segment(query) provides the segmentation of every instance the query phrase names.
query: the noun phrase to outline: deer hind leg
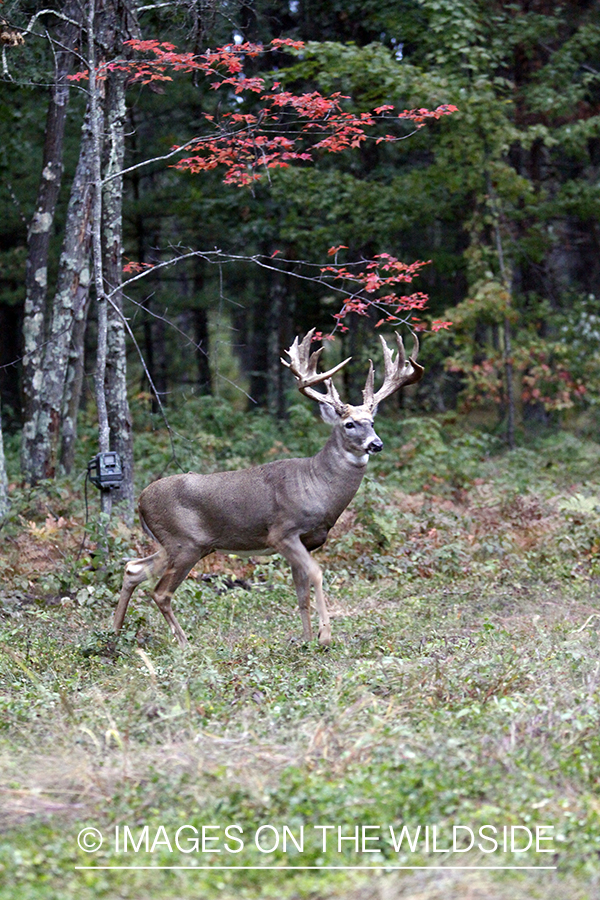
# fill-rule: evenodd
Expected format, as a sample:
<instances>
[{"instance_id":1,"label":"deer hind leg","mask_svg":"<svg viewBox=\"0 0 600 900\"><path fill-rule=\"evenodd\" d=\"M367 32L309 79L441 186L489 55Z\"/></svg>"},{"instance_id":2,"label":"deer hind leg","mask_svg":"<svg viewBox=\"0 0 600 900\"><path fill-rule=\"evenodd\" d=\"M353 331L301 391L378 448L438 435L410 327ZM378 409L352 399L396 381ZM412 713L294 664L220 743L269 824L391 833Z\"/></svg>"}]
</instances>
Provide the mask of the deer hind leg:
<instances>
[{"instance_id":1,"label":"deer hind leg","mask_svg":"<svg viewBox=\"0 0 600 900\"><path fill-rule=\"evenodd\" d=\"M206 555L211 550L182 552L176 557L164 571L153 593L153 598L182 649L188 645L187 638L172 610L171 601L173 594L186 577L191 569L199 559Z\"/></svg>"},{"instance_id":2,"label":"deer hind leg","mask_svg":"<svg viewBox=\"0 0 600 900\"><path fill-rule=\"evenodd\" d=\"M304 638L309 641L312 634L310 622L309 597L310 585L314 588L315 599L319 621L318 640L324 646L328 646L331 641L331 631L329 615L322 586L322 571L298 537L278 544L277 549L289 563L291 567L303 624Z\"/></svg>"},{"instance_id":3,"label":"deer hind leg","mask_svg":"<svg viewBox=\"0 0 600 900\"><path fill-rule=\"evenodd\" d=\"M117 633L121 630L130 599L136 587L143 582L154 577L162 576L166 568L168 561L166 552L162 547L159 551L146 558L131 560L126 564L123 583L113 622L113 629Z\"/></svg>"}]
</instances>

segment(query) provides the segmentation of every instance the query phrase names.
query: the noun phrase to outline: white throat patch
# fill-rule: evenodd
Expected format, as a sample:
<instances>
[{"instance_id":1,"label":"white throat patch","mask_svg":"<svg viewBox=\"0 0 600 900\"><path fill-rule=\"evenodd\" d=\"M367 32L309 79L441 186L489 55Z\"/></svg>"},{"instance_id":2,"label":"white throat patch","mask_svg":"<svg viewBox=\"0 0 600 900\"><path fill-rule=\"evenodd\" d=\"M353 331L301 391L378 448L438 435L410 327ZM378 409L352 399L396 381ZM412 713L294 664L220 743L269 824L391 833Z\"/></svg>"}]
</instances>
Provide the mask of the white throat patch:
<instances>
[{"instance_id":1,"label":"white throat patch","mask_svg":"<svg viewBox=\"0 0 600 900\"><path fill-rule=\"evenodd\" d=\"M363 466L367 464L369 457L368 453L359 454L355 454L349 451L344 450L344 456L347 461L352 465L359 466Z\"/></svg>"}]
</instances>

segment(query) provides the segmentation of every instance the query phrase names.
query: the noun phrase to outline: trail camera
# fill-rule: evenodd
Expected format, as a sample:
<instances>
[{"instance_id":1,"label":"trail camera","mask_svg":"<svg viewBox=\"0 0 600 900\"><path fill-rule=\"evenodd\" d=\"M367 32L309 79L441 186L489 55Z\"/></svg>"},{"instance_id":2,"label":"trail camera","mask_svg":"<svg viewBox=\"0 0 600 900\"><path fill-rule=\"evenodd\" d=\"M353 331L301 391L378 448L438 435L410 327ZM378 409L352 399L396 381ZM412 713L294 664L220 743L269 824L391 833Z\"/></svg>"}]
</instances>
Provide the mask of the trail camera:
<instances>
[{"instance_id":1,"label":"trail camera","mask_svg":"<svg viewBox=\"0 0 600 900\"><path fill-rule=\"evenodd\" d=\"M113 451L109 452L99 453L88 462L88 475L91 482L100 490L108 490L120 488L123 478L123 473L121 461L118 453Z\"/></svg>"}]
</instances>

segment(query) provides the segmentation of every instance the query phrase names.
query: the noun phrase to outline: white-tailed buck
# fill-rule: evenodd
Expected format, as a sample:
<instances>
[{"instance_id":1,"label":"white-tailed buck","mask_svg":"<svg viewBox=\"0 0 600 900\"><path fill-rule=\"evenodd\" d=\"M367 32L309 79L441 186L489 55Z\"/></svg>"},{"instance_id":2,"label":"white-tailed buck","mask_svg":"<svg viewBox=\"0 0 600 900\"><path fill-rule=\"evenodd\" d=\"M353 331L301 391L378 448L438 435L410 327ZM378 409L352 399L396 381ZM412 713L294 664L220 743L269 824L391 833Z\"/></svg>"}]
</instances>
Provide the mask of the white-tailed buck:
<instances>
[{"instance_id":1,"label":"white-tailed buck","mask_svg":"<svg viewBox=\"0 0 600 900\"><path fill-rule=\"evenodd\" d=\"M159 579L152 596L182 648L188 641L170 606L172 595L198 561L215 550L249 555L279 552L291 565L302 620L304 639L311 639L310 586L314 588L319 624L319 643L329 645L331 638L330 620L322 587L322 572L309 553L323 545L331 528L354 497L365 474L369 453L382 451L383 443L374 431L373 420L380 402L403 386L420 380L424 369L415 362L419 346L416 337L412 357L406 359L402 339L396 334L397 350L396 359L381 337L385 370L383 386L374 393L374 371L371 363L360 407L343 403L331 379L349 360L320 375L316 371L322 348L310 353L313 328L299 344L298 337L287 352L290 362L282 361L291 370L302 393L319 403L321 416L334 430L322 450L312 457L280 460L244 470L207 474L176 474L151 483L140 495L139 510L142 525L161 548L154 555L128 562L114 620L114 630L119 633L135 586L153 577ZM314 388L321 382L327 388L324 394Z\"/></svg>"}]
</instances>

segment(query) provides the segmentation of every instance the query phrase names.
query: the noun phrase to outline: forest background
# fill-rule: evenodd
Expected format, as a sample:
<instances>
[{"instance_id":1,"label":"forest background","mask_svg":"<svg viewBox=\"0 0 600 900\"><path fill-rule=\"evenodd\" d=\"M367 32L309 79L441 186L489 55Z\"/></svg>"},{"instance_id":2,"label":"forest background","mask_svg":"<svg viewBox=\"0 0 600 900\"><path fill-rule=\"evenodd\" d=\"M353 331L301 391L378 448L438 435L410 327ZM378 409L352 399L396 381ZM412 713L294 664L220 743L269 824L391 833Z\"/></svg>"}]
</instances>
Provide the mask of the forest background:
<instances>
[{"instance_id":1,"label":"forest background","mask_svg":"<svg viewBox=\"0 0 600 900\"><path fill-rule=\"evenodd\" d=\"M126 517L131 521L133 452L130 404L139 409L214 393L240 407L264 407L279 418L286 415L290 384L278 361L295 334L314 326L330 334L341 306L339 285L321 277L332 247L347 268L386 253L408 264L429 260L418 276L418 288L430 295L427 309L391 320L427 330L433 321L452 321L452 328L428 335L422 343L426 376L410 402L424 412L480 410L487 427L505 432L512 446L516 424L556 424L583 410L593 431L598 397L598 163L598 4L405 2L351 6L296 4L97 4L98 52L105 64L127 55L126 39L171 41L180 52L200 54L229 42L303 41L305 47L245 58L245 78L274 70L288 91L344 94L344 109L360 116L375 110L456 107L459 111L418 129L377 121L357 148L274 169L250 187L224 183L223 165L178 171L170 150L199 134L207 117L258 113L256 93L216 95L205 72L174 73L162 82L111 71L103 104L105 144L93 150L85 86L72 75L85 67L86 8L3 4L3 94L1 102L0 377L3 428L8 437L20 432L20 469L10 477L30 483L73 471L78 411L93 403L98 313L91 261L93 154L100 155L103 177L122 166L130 171L104 184L103 276L120 283L122 251L132 273L147 275L118 294L128 325L110 307L106 390L111 448L121 451L128 477L121 493ZM374 343L372 326L382 318L364 289L365 309L344 319L340 352L355 359L344 375L348 398L355 399ZM0 506L5 509L7 481L0 455ZM123 227L107 234L121 214Z\"/></svg>"},{"instance_id":2,"label":"forest background","mask_svg":"<svg viewBox=\"0 0 600 900\"><path fill-rule=\"evenodd\" d=\"M68 4L1 3L0 190L0 541L0 897L187 896L201 888L206 896L501 898L592 898L600 884L598 594L600 574L600 468L597 442L600 363L599 283L600 37L599 2L481 2L474 0L250 3L186 0L146 3L69 0ZM315 326L326 340L326 366L352 355L338 382L351 402L361 395L370 356L381 370L377 333L418 331L425 378L382 408L377 427L386 444L324 557L335 639L328 654L299 642L289 571L277 561L206 560L179 589L175 605L193 641L184 655L171 645L155 610L134 603L117 644L107 628L126 558L150 548L132 524L135 496L148 481L174 471L229 469L318 450L327 434L279 361L294 337ZM105 873L94 865L130 862L107 847L91 858L75 842L80 827L192 822L291 823L488 823L555 826L554 869L497 880L492 874L359 875L266 873ZM121 453L127 478L98 515L99 497L85 492L89 457L111 447ZM296 103L281 137L300 136L298 148L260 142L270 120L265 93L306 100L307 120ZM431 864L430 856L394 852L388 841L373 864ZM337 141L315 149L301 121L318 122L319 139L345 116ZM171 865L174 857L162 847L143 861ZM314 846L301 860L321 868L325 859ZM285 854L272 853L258 862L285 863ZM238 861L257 864L251 847ZM475 850L464 861L490 862ZM541 863L534 852L516 862Z\"/></svg>"}]
</instances>

